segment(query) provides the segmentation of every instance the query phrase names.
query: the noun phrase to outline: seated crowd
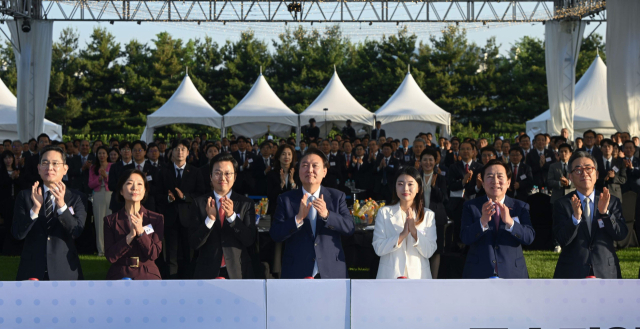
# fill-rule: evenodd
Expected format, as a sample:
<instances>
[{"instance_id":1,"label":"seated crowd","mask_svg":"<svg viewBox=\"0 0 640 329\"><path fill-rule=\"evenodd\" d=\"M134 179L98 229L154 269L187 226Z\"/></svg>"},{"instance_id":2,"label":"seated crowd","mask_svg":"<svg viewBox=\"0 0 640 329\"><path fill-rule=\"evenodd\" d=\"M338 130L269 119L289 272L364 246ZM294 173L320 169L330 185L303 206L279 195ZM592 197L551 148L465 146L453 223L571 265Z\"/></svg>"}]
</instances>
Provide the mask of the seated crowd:
<instances>
[{"instance_id":1,"label":"seated crowd","mask_svg":"<svg viewBox=\"0 0 640 329\"><path fill-rule=\"evenodd\" d=\"M628 191L640 196L640 168L638 138L623 132L607 138L590 130L572 141L566 128L559 137L542 134L531 136L522 133L513 140L498 138L490 145L487 139L434 138L432 133L422 133L412 139L387 137L379 122L370 134L358 138L349 123L335 138L321 138L314 121L298 145L294 137L275 141L269 137L259 144L241 136L208 141L206 134L194 138L152 142L111 140L106 144L99 140L51 141L45 133L27 143L5 140L1 148L0 189L4 202L0 209L3 230L0 245L4 255L22 255L16 280L83 280L78 253L97 253L111 263L106 279L147 279L348 278L342 239L353 234L357 227L347 203L352 204L352 197L385 201L375 219L372 246L380 260L376 278L393 279L400 277L423 279L438 278L441 257L446 247L464 256L463 278L529 278L522 247L532 244L536 235L530 214L529 197L537 193L549 194L553 215L553 238L560 256L554 278L622 278L615 243L635 234L622 216L622 195ZM259 239L255 200L268 198L268 221L259 225L269 230L272 247L264 248ZM452 235L445 237L445 226Z\"/></svg>"}]
</instances>

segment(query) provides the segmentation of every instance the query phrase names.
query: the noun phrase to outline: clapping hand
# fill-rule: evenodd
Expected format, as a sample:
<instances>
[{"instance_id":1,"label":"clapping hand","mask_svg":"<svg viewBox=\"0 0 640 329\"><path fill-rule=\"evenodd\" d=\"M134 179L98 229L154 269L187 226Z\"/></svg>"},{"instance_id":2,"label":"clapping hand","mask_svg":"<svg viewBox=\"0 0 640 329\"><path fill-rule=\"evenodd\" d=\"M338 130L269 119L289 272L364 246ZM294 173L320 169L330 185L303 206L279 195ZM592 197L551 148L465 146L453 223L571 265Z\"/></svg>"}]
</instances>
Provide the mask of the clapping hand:
<instances>
[{"instance_id":1,"label":"clapping hand","mask_svg":"<svg viewBox=\"0 0 640 329\"><path fill-rule=\"evenodd\" d=\"M627 159L624 159L625 167L629 169L633 169L633 165L631 161Z\"/></svg>"},{"instance_id":2,"label":"clapping hand","mask_svg":"<svg viewBox=\"0 0 640 329\"><path fill-rule=\"evenodd\" d=\"M64 195L65 197L66 188L65 184L61 182L57 182L59 183L53 183L50 189L49 190L53 195L55 199L55 202L58 208L59 209L65 206Z\"/></svg>"},{"instance_id":3,"label":"clapping hand","mask_svg":"<svg viewBox=\"0 0 640 329\"><path fill-rule=\"evenodd\" d=\"M184 195L182 191L178 188L176 187L175 189L178 197L180 200L184 199Z\"/></svg>"},{"instance_id":4,"label":"clapping hand","mask_svg":"<svg viewBox=\"0 0 640 329\"><path fill-rule=\"evenodd\" d=\"M37 214L39 211L44 201L42 191L39 187L39 182L36 181L33 185L31 191L31 199L33 203L32 211Z\"/></svg>"},{"instance_id":5,"label":"clapping hand","mask_svg":"<svg viewBox=\"0 0 640 329\"><path fill-rule=\"evenodd\" d=\"M610 199L610 193L607 187L603 188L603 193L600 194L600 197L598 203L598 210L602 216L603 215L608 211L608 207Z\"/></svg>"},{"instance_id":6,"label":"clapping hand","mask_svg":"<svg viewBox=\"0 0 640 329\"><path fill-rule=\"evenodd\" d=\"M470 181L472 176L473 176L473 171L471 170L468 171L470 172L467 172L463 178L464 184L470 183L468 182Z\"/></svg>"},{"instance_id":7,"label":"clapping hand","mask_svg":"<svg viewBox=\"0 0 640 329\"><path fill-rule=\"evenodd\" d=\"M131 231L133 235L140 235L144 233L144 229L142 225L143 220L143 216L141 214L137 213L132 213L134 214L128 214L130 225Z\"/></svg>"},{"instance_id":8,"label":"clapping hand","mask_svg":"<svg viewBox=\"0 0 640 329\"><path fill-rule=\"evenodd\" d=\"M304 220L307 216L311 207L313 207L313 205L311 204L307 204L308 197L311 195L307 193L303 197L300 203L299 211L295 218L297 224L302 224Z\"/></svg>"},{"instance_id":9,"label":"clapping hand","mask_svg":"<svg viewBox=\"0 0 640 329\"><path fill-rule=\"evenodd\" d=\"M318 211L318 215L323 218L327 218L329 214L327 208L326 209L326 204L324 200L323 195L321 195L320 198L315 198L313 202L312 201L312 206Z\"/></svg>"},{"instance_id":10,"label":"clapping hand","mask_svg":"<svg viewBox=\"0 0 640 329\"><path fill-rule=\"evenodd\" d=\"M486 227L491 219L491 218L496 211L492 201L490 200L489 200L483 204L482 209L482 215L480 219L481 223L483 227Z\"/></svg>"},{"instance_id":11,"label":"clapping hand","mask_svg":"<svg viewBox=\"0 0 640 329\"><path fill-rule=\"evenodd\" d=\"M503 223L509 228L510 228L514 225L514 221L511 217L510 214L509 209L505 204L495 203L496 207L499 208L500 212L500 217Z\"/></svg>"},{"instance_id":12,"label":"clapping hand","mask_svg":"<svg viewBox=\"0 0 640 329\"><path fill-rule=\"evenodd\" d=\"M221 207L224 211L225 217L227 217L228 218L233 216L234 212L233 207L234 207L234 203L233 202L230 198L225 197L220 200L221 206Z\"/></svg>"},{"instance_id":13,"label":"clapping hand","mask_svg":"<svg viewBox=\"0 0 640 329\"><path fill-rule=\"evenodd\" d=\"M213 221L217 220L216 219L216 208L215 199L211 197L210 196L207 200L206 209L206 213L209 219Z\"/></svg>"},{"instance_id":14,"label":"clapping hand","mask_svg":"<svg viewBox=\"0 0 640 329\"><path fill-rule=\"evenodd\" d=\"M571 199L571 204L573 212L573 215L576 219L581 220L582 212L582 207L581 202L577 196L578 195L574 194ZM608 204L608 199L607 202Z\"/></svg>"},{"instance_id":15,"label":"clapping hand","mask_svg":"<svg viewBox=\"0 0 640 329\"><path fill-rule=\"evenodd\" d=\"M407 218L406 222L409 232L413 237L416 241L417 239L416 218L416 214L415 209L412 208L408 209L406 214L407 214L406 218Z\"/></svg>"},{"instance_id":16,"label":"clapping hand","mask_svg":"<svg viewBox=\"0 0 640 329\"><path fill-rule=\"evenodd\" d=\"M540 162L539 160L540 167L543 167L545 165L546 161L545 155L543 154L541 155L540 156Z\"/></svg>"},{"instance_id":17,"label":"clapping hand","mask_svg":"<svg viewBox=\"0 0 640 329\"><path fill-rule=\"evenodd\" d=\"M175 201L175 197L173 193L169 190L168 191L168 197L170 202L171 202Z\"/></svg>"},{"instance_id":18,"label":"clapping hand","mask_svg":"<svg viewBox=\"0 0 640 329\"><path fill-rule=\"evenodd\" d=\"M482 174L477 174L476 179L476 185L478 189L481 189L483 186L483 181L481 175Z\"/></svg>"}]
</instances>

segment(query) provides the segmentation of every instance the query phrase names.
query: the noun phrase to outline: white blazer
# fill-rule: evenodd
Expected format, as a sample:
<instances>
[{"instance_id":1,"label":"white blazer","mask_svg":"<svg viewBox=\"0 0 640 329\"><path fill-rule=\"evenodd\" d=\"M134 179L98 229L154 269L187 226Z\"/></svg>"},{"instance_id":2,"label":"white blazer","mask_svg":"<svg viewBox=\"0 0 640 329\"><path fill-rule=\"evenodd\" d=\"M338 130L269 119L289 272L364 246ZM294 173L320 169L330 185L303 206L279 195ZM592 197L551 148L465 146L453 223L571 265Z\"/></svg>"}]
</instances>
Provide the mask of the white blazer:
<instances>
[{"instance_id":1,"label":"white blazer","mask_svg":"<svg viewBox=\"0 0 640 329\"><path fill-rule=\"evenodd\" d=\"M436 241L437 237L435 223L435 212L425 208L424 220L417 227L417 242L410 233L399 246L397 242L406 222L406 213L402 211L399 204L382 207L377 214L372 244L377 255L381 257L377 275L377 279L396 279L401 276L405 276L405 268L407 279L432 279L430 268L429 259L437 249Z\"/></svg>"}]
</instances>

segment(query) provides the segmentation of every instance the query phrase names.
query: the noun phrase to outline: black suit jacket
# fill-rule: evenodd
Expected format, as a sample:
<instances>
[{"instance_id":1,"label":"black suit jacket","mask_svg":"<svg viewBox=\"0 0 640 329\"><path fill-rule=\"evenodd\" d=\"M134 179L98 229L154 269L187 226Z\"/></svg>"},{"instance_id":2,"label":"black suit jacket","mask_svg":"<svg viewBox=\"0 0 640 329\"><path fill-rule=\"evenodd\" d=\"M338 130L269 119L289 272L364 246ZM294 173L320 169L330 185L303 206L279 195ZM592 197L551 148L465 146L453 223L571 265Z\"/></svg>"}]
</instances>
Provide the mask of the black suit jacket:
<instances>
[{"instance_id":1,"label":"black suit jacket","mask_svg":"<svg viewBox=\"0 0 640 329\"><path fill-rule=\"evenodd\" d=\"M247 168L243 168L244 162L241 158L240 151L236 151L231 153L234 158L238 164L239 170L236 180L232 189L240 194L253 194L255 186L254 178L253 173L257 164L254 154L250 151L245 151L245 160L249 162Z\"/></svg>"},{"instance_id":2,"label":"black suit jacket","mask_svg":"<svg viewBox=\"0 0 640 329\"><path fill-rule=\"evenodd\" d=\"M254 157L253 171L254 189L255 194L263 196L267 194L267 174L265 174L266 166L264 161L264 157L260 155ZM273 158L269 158L269 165L272 169L275 161Z\"/></svg>"},{"instance_id":3,"label":"black suit jacket","mask_svg":"<svg viewBox=\"0 0 640 329\"><path fill-rule=\"evenodd\" d=\"M526 202L530 192L534 184L534 181L531 168L526 164L521 161L518 165L518 169L517 176L512 172L512 176L511 183L510 187L506 194L510 197ZM519 183L519 187L516 191L515 186L515 182ZM507 166L514 167L510 162Z\"/></svg>"},{"instance_id":4,"label":"black suit jacket","mask_svg":"<svg viewBox=\"0 0 640 329\"><path fill-rule=\"evenodd\" d=\"M583 214L581 221L578 225L574 225L572 217L573 212L571 204L571 199L577 192L570 193L557 200L553 206L553 231L555 237L562 249L554 274L554 278L571 278L582 279L590 274L591 268L596 278L609 279L622 278L618 259L614 245L614 241L621 241L628 235L628 228L622 215L622 208L620 200L616 196L611 196L608 208L609 214L601 215L598 209L599 198L601 191L595 190L595 197L591 236L589 233L587 224ZM601 229L598 220L602 220L603 227Z\"/></svg>"},{"instance_id":5,"label":"black suit jacket","mask_svg":"<svg viewBox=\"0 0 640 329\"><path fill-rule=\"evenodd\" d=\"M596 189L602 190L605 186L608 188L611 194L622 200L622 187L627 181L627 172L623 161L615 157L612 157L611 166L611 170L614 171L614 178L610 178L605 181L605 179L608 173L605 167L604 161L602 157L596 159L598 163L598 169L599 175L596 184Z\"/></svg>"},{"instance_id":6,"label":"black suit jacket","mask_svg":"<svg viewBox=\"0 0 640 329\"><path fill-rule=\"evenodd\" d=\"M371 140L377 140L381 137L386 137L386 133L384 129L379 129L381 130L375 129L373 129L371 133Z\"/></svg>"},{"instance_id":7,"label":"black suit jacket","mask_svg":"<svg viewBox=\"0 0 640 329\"><path fill-rule=\"evenodd\" d=\"M395 176L400 167L399 160L392 157L391 156L387 165L387 166L379 170L380 165L385 158L381 157L376 160L373 170L375 177L374 190L379 193L386 186L395 186ZM387 183L385 186L383 183L385 172L386 174Z\"/></svg>"},{"instance_id":8,"label":"black suit jacket","mask_svg":"<svg viewBox=\"0 0 640 329\"><path fill-rule=\"evenodd\" d=\"M225 218L221 221L217 217L211 228L207 227L205 221L207 217L206 210L207 201L209 197L215 200L214 193L213 192L194 198L192 213L198 224L191 227L189 237L190 246L195 250L200 250L196 261L194 279L213 279L219 276L221 262L224 254L226 266L230 279L246 279L254 277L248 248L254 244L257 232L255 224L255 208L252 200L239 194L232 192L230 198L234 204L233 208L237 218L230 224Z\"/></svg>"},{"instance_id":9,"label":"black suit jacket","mask_svg":"<svg viewBox=\"0 0 640 329\"><path fill-rule=\"evenodd\" d=\"M449 191L459 191L464 189L464 193L463 200L470 200L476 193L475 189L476 185L476 181L475 177L479 174L483 166L480 162L473 161L470 166L468 170L473 171L473 176L467 184L464 184L463 179L465 175L465 164L461 161L457 161L451 166L447 172L446 179L447 177L447 185Z\"/></svg>"},{"instance_id":10,"label":"black suit jacket","mask_svg":"<svg viewBox=\"0 0 640 329\"><path fill-rule=\"evenodd\" d=\"M40 161L41 156L39 152L25 158L25 163L23 171L20 173L23 175L23 179L25 187L30 187L37 181L42 182L40 176L38 172L38 165Z\"/></svg>"},{"instance_id":11,"label":"black suit jacket","mask_svg":"<svg viewBox=\"0 0 640 329\"><path fill-rule=\"evenodd\" d=\"M328 173L332 174L339 181L338 186L342 186L346 180L345 173L347 169L346 166L346 160L344 156L341 152L337 152L335 156L330 153L329 156L329 164Z\"/></svg>"},{"instance_id":12,"label":"black suit jacket","mask_svg":"<svg viewBox=\"0 0 640 329\"><path fill-rule=\"evenodd\" d=\"M640 187L637 182L640 177L640 159L634 156L632 160L632 168L626 168L626 172L627 178L626 183L622 187L622 193L630 191L640 192Z\"/></svg>"},{"instance_id":13,"label":"black suit jacket","mask_svg":"<svg viewBox=\"0 0 640 329\"><path fill-rule=\"evenodd\" d=\"M87 194L90 193L90 189L88 188L89 168L83 171L82 168L82 155L77 155L70 158L68 162L68 166L69 168L67 173L68 179L68 185L72 188ZM87 155L87 161L95 162L95 156L92 152Z\"/></svg>"},{"instance_id":14,"label":"black suit jacket","mask_svg":"<svg viewBox=\"0 0 640 329\"><path fill-rule=\"evenodd\" d=\"M59 216L56 208L49 229L46 224L44 201L36 219L32 220L30 214L33 203L31 199L31 189L20 192L17 197L14 212L12 231L13 236L19 240L25 240L24 246L16 279L19 281L31 278L44 279L45 271L48 271L49 280L80 280L84 278L74 240L81 235L86 219L86 211L80 197L73 192L67 190L64 197L67 209Z\"/></svg>"},{"instance_id":15,"label":"black suit jacket","mask_svg":"<svg viewBox=\"0 0 640 329\"><path fill-rule=\"evenodd\" d=\"M375 163L370 163L367 157L363 155L363 163L359 166L352 160L349 170L352 179L356 184L356 188L369 190L373 188L373 181L370 176L373 174ZM353 157L354 160L356 157Z\"/></svg>"},{"instance_id":16,"label":"black suit jacket","mask_svg":"<svg viewBox=\"0 0 640 329\"><path fill-rule=\"evenodd\" d=\"M598 159L602 157L602 151L596 146L594 146L591 153L594 158ZM586 148L587 147L583 147L577 150L578 151L583 151L589 153Z\"/></svg>"},{"instance_id":17,"label":"black suit jacket","mask_svg":"<svg viewBox=\"0 0 640 329\"><path fill-rule=\"evenodd\" d=\"M547 186L546 182L550 165L556 161L553 151L546 149L543 152L546 160L551 160L545 162L544 166L540 166L540 156L536 149L532 149L526 157L526 163L531 169L533 176L533 180L534 184L540 188Z\"/></svg>"},{"instance_id":18,"label":"black suit jacket","mask_svg":"<svg viewBox=\"0 0 640 329\"><path fill-rule=\"evenodd\" d=\"M158 179L155 199L157 207L160 213L164 215L165 227L172 226L177 220L185 227L191 227L194 223L194 219L190 214L190 208L195 198L203 195L206 191L205 181L202 177L201 170L187 163L182 175L181 184L177 185L176 171L174 165L163 167L158 175ZM183 200L178 198L175 188L179 188L186 198ZM168 202L168 191L172 192L176 199L172 202Z\"/></svg>"}]
</instances>

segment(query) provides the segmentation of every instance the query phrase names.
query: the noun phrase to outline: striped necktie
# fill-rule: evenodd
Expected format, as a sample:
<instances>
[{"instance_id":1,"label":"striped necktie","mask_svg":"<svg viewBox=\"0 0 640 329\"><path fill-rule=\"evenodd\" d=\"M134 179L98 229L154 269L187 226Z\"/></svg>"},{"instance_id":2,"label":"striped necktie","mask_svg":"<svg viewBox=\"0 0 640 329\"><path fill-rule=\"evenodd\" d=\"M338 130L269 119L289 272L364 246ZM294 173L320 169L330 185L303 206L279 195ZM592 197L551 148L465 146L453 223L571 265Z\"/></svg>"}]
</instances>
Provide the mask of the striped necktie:
<instances>
[{"instance_id":1,"label":"striped necktie","mask_svg":"<svg viewBox=\"0 0 640 329\"><path fill-rule=\"evenodd\" d=\"M47 228L50 228L51 224L51 220L53 219L53 209L54 211L53 203L51 199L52 195L50 191L47 191L46 195L45 196L45 217L47 221Z\"/></svg>"}]
</instances>

